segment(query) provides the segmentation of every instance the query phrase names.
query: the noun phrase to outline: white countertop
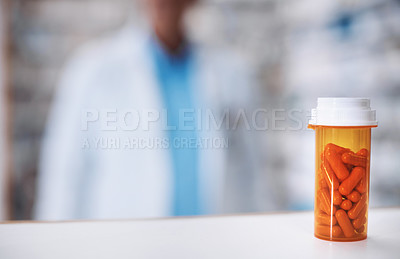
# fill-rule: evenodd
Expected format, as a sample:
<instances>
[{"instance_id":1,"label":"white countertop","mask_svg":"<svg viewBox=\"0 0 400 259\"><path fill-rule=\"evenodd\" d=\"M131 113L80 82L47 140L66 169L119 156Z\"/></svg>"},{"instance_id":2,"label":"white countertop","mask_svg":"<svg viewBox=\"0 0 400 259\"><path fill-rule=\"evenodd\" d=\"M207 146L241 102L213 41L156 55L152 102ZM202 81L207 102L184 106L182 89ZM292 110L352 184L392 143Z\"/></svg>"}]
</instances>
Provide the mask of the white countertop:
<instances>
[{"instance_id":1,"label":"white countertop","mask_svg":"<svg viewBox=\"0 0 400 259\"><path fill-rule=\"evenodd\" d=\"M344 243L319 240L313 236L313 212L295 213L267 214L185 218L109 221L89 221L42 223L35 223L31 222L11 224L0 224L0 258L58 259L67 258L108 258L243 258L334 258L338 259L353 258L400 258L400 208L389 209L370 209L368 239L361 241Z\"/></svg>"}]
</instances>

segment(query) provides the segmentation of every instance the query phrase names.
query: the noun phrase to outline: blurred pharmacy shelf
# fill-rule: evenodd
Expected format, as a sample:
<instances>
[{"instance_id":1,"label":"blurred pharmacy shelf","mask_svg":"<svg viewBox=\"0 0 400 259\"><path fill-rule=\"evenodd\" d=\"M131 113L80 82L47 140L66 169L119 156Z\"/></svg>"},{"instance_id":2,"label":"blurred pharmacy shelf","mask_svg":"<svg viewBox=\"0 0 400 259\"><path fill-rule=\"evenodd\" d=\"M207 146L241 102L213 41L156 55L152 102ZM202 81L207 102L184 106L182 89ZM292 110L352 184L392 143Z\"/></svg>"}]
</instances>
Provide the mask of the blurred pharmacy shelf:
<instances>
[{"instance_id":1,"label":"blurred pharmacy shelf","mask_svg":"<svg viewBox=\"0 0 400 259\"><path fill-rule=\"evenodd\" d=\"M0 224L0 258L12 259L17 258L43 259L50 258L155 258L336 258L397 258L400 254L400 208L372 209L369 216L369 231L367 240L346 243L340 242L330 242L317 239L313 235L313 212L240 215L205 217L195 217L160 219L101 221L39 222L11 222Z\"/></svg>"}]
</instances>

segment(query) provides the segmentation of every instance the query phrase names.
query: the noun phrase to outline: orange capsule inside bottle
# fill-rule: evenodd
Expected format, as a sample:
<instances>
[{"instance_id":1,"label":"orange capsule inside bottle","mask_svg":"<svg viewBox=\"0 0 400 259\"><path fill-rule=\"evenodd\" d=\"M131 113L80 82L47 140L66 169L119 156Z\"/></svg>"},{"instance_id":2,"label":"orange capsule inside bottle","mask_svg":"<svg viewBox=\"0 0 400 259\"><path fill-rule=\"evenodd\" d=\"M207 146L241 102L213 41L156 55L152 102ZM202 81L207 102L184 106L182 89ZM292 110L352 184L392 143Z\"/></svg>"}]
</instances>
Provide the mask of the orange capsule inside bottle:
<instances>
[{"instance_id":1,"label":"orange capsule inside bottle","mask_svg":"<svg viewBox=\"0 0 400 259\"><path fill-rule=\"evenodd\" d=\"M334 190L338 189L339 185L339 182L334 172L331 167L327 161L326 161L322 163L321 168L321 172L329 188L332 188L332 186Z\"/></svg>"},{"instance_id":2,"label":"orange capsule inside bottle","mask_svg":"<svg viewBox=\"0 0 400 259\"><path fill-rule=\"evenodd\" d=\"M366 228L365 227L364 225L362 226L358 229L356 230L357 234L360 234L364 232Z\"/></svg>"},{"instance_id":3,"label":"orange capsule inside bottle","mask_svg":"<svg viewBox=\"0 0 400 259\"><path fill-rule=\"evenodd\" d=\"M349 164L355 166L363 167L365 168L367 164L367 158L364 156L358 155L351 152L346 152L342 154L342 160L345 164Z\"/></svg>"},{"instance_id":4,"label":"orange capsule inside bottle","mask_svg":"<svg viewBox=\"0 0 400 259\"><path fill-rule=\"evenodd\" d=\"M350 238L354 236L355 232L354 233L354 228L347 214L344 210L338 210L335 215L339 225L341 228L345 236L345 237Z\"/></svg>"},{"instance_id":5,"label":"orange capsule inside bottle","mask_svg":"<svg viewBox=\"0 0 400 259\"><path fill-rule=\"evenodd\" d=\"M326 188L322 189L320 189L318 193L318 197L320 208L323 211L327 214L330 215L336 211L336 209L331 202L329 190Z\"/></svg>"},{"instance_id":6,"label":"orange capsule inside bottle","mask_svg":"<svg viewBox=\"0 0 400 259\"><path fill-rule=\"evenodd\" d=\"M352 207L352 202L349 200L344 200L340 205L340 206L342 209L347 211L351 209Z\"/></svg>"},{"instance_id":7,"label":"orange capsule inside bottle","mask_svg":"<svg viewBox=\"0 0 400 259\"><path fill-rule=\"evenodd\" d=\"M348 177L349 173L348 169L347 168L342 161L340 154L335 151L336 150L331 150L327 149L325 153L325 155L331 167L335 173L337 177L340 181L342 181Z\"/></svg>"},{"instance_id":8,"label":"orange capsule inside bottle","mask_svg":"<svg viewBox=\"0 0 400 259\"><path fill-rule=\"evenodd\" d=\"M336 205L340 205L342 203L343 199L343 198L340 192L336 190L335 190L333 194L333 204Z\"/></svg>"},{"instance_id":9,"label":"orange capsule inside bottle","mask_svg":"<svg viewBox=\"0 0 400 259\"><path fill-rule=\"evenodd\" d=\"M369 151L367 149L363 148L364 149L360 149L356 154L357 155L365 157L369 157Z\"/></svg>"},{"instance_id":10,"label":"orange capsule inside bottle","mask_svg":"<svg viewBox=\"0 0 400 259\"><path fill-rule=\"evenodd\" d=\"M362 194L366 192L367 190L367 182L365 181L369 181L365 178L367 177L363 177L360 181L358 185L356 186L356 190L360 193Z\"/></svg>"},{"instance_id":11,"label":"orange capsule inside bottle","mask_svg":"<svg viewBox=\"0 0 400 259\"><path fill-rule=\"evenodd\" d=\"M325 151L328 151L333 150L340 155L341 155L346 152L351 152L351 150L347 148L342 147L338 145L336 145L332 143L328 143L325 147Z\"/></svg>"},{"instance_id":12,"label":"orange capsule inside bottle","mask_svg":"<svg viewBox=\"0 0 400 259\"><path fill-rule=\"evenodd\" d=\"M346 195L350 194L357 185L365 175L365 169L361 167L355 167L352 171L350 175L343 181L339 187L339 191L342 195Z\"/></svg>"},{"instance_id":13,"label":"orange capsule inside bottle","mask_svg":"<svg viewBox=\"0 0 400 259\"><path fill-rule=\"evenodd\" d=\"M347 196L348 199L354 203L358 202L360 200L361 196L361 194L357 191L355 190L348 195Z\"/></svg>"},{"instance_id":14,"label":"orange capsule inside bottle","mask_svg":"<svg viewBox=\"0 0 400 259\"><path fill-rule=\"evenodd\" d=\"M353 220L352 221L353 226L355 229L359 229L365 224L367 219L366 216L367 207L365 205L363 209L360 213L358 217L359 218L357 218Z\"/></svg>"},{"instance_id":15,"label":"orange capsule inside bottle","mask_svg":"<svg viewBox=\"0 0 400 259\"><path fill-rule=\"evenodd\" d=\"M360 197L362 198L348 211L348 215L351 219L355 219L359 216L361 212L364 208L365 206L369 206L367 204L367 196L368 195L364 194Z\"/></svg>"},{"instance_id":16,"label":"orange capsule inside bottle","mask_svg":"<svg viewBox=\"0 0 400 259\"><path fill-rule=\"evenodd\" d=\"M318 222L323 225L336 225L337 222L336 217L332 215L332 216L327 214L322 211L318 214L317 219L318 217Z\"/></svg>"},{"instance_id":17,"label":"orange capsule inside bottle","mask_svg":"<svg viewBox=\"0 0 400 259\"><path fill-rule=\"evenodd\" d=\"M328 186L325 180L326 179L321 179L320 178L319 183L320 188L328 188Z\"/></svg>"}]
</instances>

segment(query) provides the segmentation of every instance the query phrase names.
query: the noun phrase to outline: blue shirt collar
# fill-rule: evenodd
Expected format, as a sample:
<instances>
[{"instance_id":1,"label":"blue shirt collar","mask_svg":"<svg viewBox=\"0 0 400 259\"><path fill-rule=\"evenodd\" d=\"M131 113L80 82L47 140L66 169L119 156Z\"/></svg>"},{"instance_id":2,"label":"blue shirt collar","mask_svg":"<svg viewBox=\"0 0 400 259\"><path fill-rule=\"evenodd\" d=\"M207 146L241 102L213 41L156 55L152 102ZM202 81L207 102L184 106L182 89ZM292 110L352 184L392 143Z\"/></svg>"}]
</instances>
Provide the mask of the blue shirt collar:
<instances>
[{"instance_id":1,"label":"blue shirt collar","mask_svg":"<svg viewBox=\"0 0 400 259\"><path fill-rule=\"evenodd\" d=\"M189 42L185 41L176 53L170 53L163 45L154 34L150 37L150 48L157 61L163 63L163 65L175 66L186 65L192 57L192 48Z\"/></svg>"}]
</instances>

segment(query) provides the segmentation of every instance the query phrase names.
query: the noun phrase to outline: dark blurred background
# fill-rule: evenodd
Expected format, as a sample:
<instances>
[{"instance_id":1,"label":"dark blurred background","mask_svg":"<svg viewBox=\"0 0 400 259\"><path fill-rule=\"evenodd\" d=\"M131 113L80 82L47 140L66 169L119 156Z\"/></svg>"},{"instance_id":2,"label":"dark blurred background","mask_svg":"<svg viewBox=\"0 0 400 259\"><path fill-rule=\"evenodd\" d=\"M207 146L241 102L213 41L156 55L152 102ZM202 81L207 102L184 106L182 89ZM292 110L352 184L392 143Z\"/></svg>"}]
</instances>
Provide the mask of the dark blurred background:
<instances>
[{"instance_id":1,"label":"dark blurred background","mask_svg":"<svg viewBox=\"0 0 400 259\"><path fill-rule=\"evenodd\" d=\"M190 37L199 42L240 53L248 59L255 68L255 78L259 83L263 107L270 109L300 109L305 124L308 111L316 105L316 98L320 96L359 96L371 98L372 108L376 109L380 127L373 129L371 181L371 206L400 206L400 1L390 0L351 0L343 1L309 0L201 0L188 18L187 25ZM48 113L61 68L73 51L83 43L117 29L129 19L140 25L141 13L133 0L12 0L4 7L10 19L9 41L11 46L9 56L11 100L12 164L12 196L11 209L14 219L29 219L32 215L40 144ZM267 211L263 203L262 181L277 181L281 193L275 197L279 202L278 210L297 210L312 209L314 186L314 133L304 128L297 131L268 131L263 133L262 140L259 144L263 153L263 168L251 177L253 182L251 194L232 193L243 198L242 205L252 200L251 206L235 205L227 212Z\"/></svg>"}]
</instances>

